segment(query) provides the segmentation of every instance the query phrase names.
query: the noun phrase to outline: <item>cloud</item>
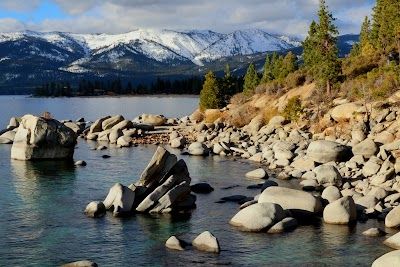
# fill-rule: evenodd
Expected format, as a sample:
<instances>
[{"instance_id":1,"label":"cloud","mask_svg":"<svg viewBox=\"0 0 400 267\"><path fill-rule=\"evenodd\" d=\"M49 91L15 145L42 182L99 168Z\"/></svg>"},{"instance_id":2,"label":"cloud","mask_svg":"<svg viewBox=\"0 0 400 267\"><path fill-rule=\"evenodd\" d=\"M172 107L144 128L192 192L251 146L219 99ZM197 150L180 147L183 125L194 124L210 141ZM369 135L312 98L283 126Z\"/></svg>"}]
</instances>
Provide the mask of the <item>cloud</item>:
<instances>
[{"instance_id":1,"label":"cloud","mask_svg":"<svg viewBox=\"0 0 400 267\"><path fill-rule=\"evenodd\" d=\"M28 0L30 1L22 0L1 0L0 3L0 8L3 9L7 10L14 11L24 12L33 10L39 6L41 2L41 0Z\"/></svg>"},{"instance_id":2,"label":"cloud","mask_svg":"<svg viewBox=\"0 0 400 267\"><path fill-rule=\"evenodd\" d=\"M11 18L0 18L0 32L19 31L25 30L26 29L26 25L23 23L15 19Z\"/></svg>"},{"instance_id":3,"label":"cloud","mask_svg":"<svg viewBox=\"0 0 400 267\"><path fill-rule=\"evenodd\" d=\"M251 28L262 28L272 32L303 36L307 33L308 26L312 19L316 19L316 14L319 0L218 0L205 0L201 1L189 0L87 0L50 0L56 4L67 14L64 18L50 19L45 18L37 23L24 22L25 26L33 30L48 31L56 30L83 33L105 32L110 33L117 33L126 32L138 28L157 28L181 30L192 29L209 29L222 32L228 32L236 29ZM354 33L358 32L364 16L370 14L374 0L326 0L329 6L337 19L337 24L340 28L341 33ZM16 1L1 0L2 4ZM40 2L40 0L34 0L31 2ZM13 25L9 25L11 30Z\"/></svg>"}]
</instances>

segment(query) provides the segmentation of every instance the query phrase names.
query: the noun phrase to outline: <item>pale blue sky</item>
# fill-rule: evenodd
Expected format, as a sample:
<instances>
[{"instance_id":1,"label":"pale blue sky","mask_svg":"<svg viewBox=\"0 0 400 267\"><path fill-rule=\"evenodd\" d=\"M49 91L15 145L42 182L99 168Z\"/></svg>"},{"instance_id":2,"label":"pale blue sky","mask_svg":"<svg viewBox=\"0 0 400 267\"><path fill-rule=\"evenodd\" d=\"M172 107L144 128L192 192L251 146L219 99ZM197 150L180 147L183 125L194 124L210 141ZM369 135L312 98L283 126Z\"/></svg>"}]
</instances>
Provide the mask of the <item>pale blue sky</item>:
<instances>
[{"instance_id":1,"label":"pale blue sky","mask_svg":"<svg viewBox=\"0 0 400 267\"><path fill-rule=\"evenodd\" d=\"M116 33L126 32L138 28L161 28L181 30L190 29L208 29L223 32L247 28L261 28L273 32L304 36L311 20L315 18L315 13L318 6L318 0L205 0L72 0L0 0L0 32L27 30L50 31L64 31L82 33L93 33L97 32ZM333 12L341 33L358 33L360 25L365 15L370 15L375 0L326 0Z\"/></svg>"}]
</instances>

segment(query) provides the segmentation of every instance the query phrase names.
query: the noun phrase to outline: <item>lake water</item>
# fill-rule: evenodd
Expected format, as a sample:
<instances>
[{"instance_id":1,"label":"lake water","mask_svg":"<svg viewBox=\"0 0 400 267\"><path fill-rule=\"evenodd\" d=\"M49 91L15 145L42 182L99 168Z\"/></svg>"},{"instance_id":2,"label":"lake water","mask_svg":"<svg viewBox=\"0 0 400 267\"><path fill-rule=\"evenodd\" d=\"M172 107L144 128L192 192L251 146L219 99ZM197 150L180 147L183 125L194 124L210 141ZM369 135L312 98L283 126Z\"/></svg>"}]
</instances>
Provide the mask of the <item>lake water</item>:
<instances>
[{"instance_id":1,"label":"lake water","mask_svg":"<svg viewBox=\"0 0 400 267\"><path fill-rule=\"evenodd\" d=\"M318 223L299 227L293 231L285 234L243 233L228 224L229 219L238 211L238 205L233 203L215 203L222 197L238 194L253 196L260 191L245 188L257 182L244 179L245 172L254 169L256 165L217 156L204 158L200 157L179 156L186 161L194 183L203 181L211 184L216 190L209 195L197 195L197 207L190 216L182 217L138 215L128 218L114 218L110 213L99 219L87 218L82 212L88 202L103 199L112 185L118 181L126 185L136 181L157 147L151 145L120 149L112 148L106 151L94 151L89 149L97 144L80 140L75 151L75 159L83 159L89 164L85 167L75 167L63 162L25 162L9 160L11 145L0 145L0 205L2 213L0 217L0 266L55 266L68 262L84 259L93 260L101 266L205 266L216 265L249 266L370 266L373 260L391 250L382 244L384 237L372 238L363 236L361 232L371 227L383 226L382 222L373 220L350 227L329 225ZM91 120L108 113L125 115L126 110L129 118L143 112L161 113L172 116L180 116L191 112L198 101L194 98L143 98L139 100L132 98L94 99L29 99L17 97L1 97L1 103L19 102L18 106L9 105L6 111L1 105L0 120L5 123L11 114L15 115L46 110L65 118L86 117ZM163 245L169 236L176 235L189 242L205 229L211 231L219 240L222 250L219 255L198 252L193 250L178 252L167 250ZM107 160L100 157L105 153L111 155ZM116 106L100 106L98 101ZM142 111L137 109L139 104L148 108ZM163 112L162 107L171 108ZM236 186L229 189L223 189L230 186ZM26 100L27 110L23 104Z\"/></svg>"}]
</instances>

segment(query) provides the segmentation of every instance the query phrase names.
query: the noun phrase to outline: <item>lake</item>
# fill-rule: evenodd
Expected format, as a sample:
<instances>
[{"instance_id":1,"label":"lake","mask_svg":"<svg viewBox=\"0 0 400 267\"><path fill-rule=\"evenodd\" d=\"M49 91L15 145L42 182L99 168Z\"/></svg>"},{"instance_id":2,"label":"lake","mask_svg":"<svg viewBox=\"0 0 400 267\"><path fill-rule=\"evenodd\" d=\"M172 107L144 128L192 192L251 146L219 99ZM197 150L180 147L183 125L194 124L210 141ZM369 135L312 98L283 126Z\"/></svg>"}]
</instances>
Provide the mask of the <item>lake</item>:
<instances>
[{"instance_id":1,"label":"lake","mask_svg":"<svg viewBox=\"0 0 400 267\"><path fill-rule=\"evenodd\" d=\"M243 174L259 166L243 161L238 161L218 156L202 157L178 156L187 162L193 182L209 182L216 190L208 195L197 195L197 207L190 216L160 216L138 215L128 218L114 218L110 213L99 219L87 218L83 213L86 204L93 200L103 200L111 186L117 182L127 185L136 181L157 148L151 145L120 149L112 148L106 151L94 151L95 142L87 142L80 139L75 152L75 159L84 160L89 164L85 167L76 167L62 161L50 162L25 162L10 160L10 145L0 145L0 206L3 213L0 217L0 266L55 266L76 260L87 259L97 262L101 266L204 266L217 265L240 266L370 266L373 260L391 250L382 244L384 237L371 238L360 234L370 227L383 227L383 223L373 220L353 226L343 226L329 225L319 222L299 227L292 232L281 234L251 233L240 232L227 223L238 210L238 205L234 203L215 203L222 197L238 194L253 196L259 193L259 189L246 189L257 182L245 179ZM104 98L77 98L43 99L9 96L1 96L0 101L1 105L0 120L5 126L10 116L32 113L39 114L46 109L59 119L74 119L82 116L90 120L109 114L121 114L131 119L141 113L154 113L169 116L183 116L193 111L197 104L197 97L138 97ZM176 235L189 242L197 235L206 230L211 231L219 240L222 252L217 255L190 250L182 252L168 251L163 245L170 235ZM112 156L106 160L101 157L105 153ZM178 150L170 150L179 154Z\"/></svg>"}]
</instances>

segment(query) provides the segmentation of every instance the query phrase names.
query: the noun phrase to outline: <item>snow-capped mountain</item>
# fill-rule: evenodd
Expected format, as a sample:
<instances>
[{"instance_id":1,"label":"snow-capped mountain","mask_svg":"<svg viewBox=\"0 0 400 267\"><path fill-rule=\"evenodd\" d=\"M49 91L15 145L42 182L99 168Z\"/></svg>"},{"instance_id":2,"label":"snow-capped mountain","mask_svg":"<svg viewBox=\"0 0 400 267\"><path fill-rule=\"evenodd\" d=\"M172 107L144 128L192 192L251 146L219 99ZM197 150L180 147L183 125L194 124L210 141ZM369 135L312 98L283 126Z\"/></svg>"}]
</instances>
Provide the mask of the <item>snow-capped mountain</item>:
<instances>
[{"instance_id":1,"label":"snow-capped mountain","mask_svg":"<svg viewBox=\"0 0 400 267\"><path fill-rule=\"evenodd\" d=\"M30 31L6 33L0 33L0 86L25 86L26 84L37 85L39 81L76 78L77 79L113 76L128 77L152 77L160 75L199 75L212 64L219 61L229 62L234 57L246 57L235 60L240 64L244 66L255 54L270 51L280 51L300 47L300 42L287 36L273 35L259 29L240 30L230 33L219 33L207 30L178 31L168 30L138 29L124 34L79 34L60 32L38 32Z\"/></svg>"}]
</instances>

